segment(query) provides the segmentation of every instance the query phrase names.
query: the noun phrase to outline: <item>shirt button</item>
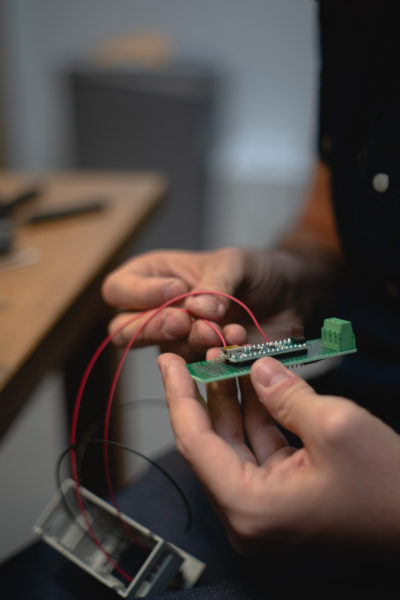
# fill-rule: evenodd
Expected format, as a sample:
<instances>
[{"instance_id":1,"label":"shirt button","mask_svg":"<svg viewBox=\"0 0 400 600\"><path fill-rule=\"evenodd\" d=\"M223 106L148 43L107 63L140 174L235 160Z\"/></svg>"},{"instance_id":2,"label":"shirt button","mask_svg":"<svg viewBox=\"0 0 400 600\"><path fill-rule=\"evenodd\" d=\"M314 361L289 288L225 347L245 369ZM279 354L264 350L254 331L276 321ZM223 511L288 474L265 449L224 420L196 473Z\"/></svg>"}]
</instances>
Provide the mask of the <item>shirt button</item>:
<instances>
[{"instance_id":1,"label":"shirt button","mask_svg":"<svg viewBox=\"0 0 400 600\"><path fill-rule=\"evenodd\" d=\"M375 191L381 193L386 192L389 187L389 178L388 174L382 173L378 173L376 174L375 174L372 180L372 184Z\"/></svg>"},{"instance_id":2,"label":"shirt button","mask_svg":"<svg viewBox=\"0 0 400 600\"><path fill-rule=\"evenodd\" d=\"M324 135L321 139L321 149L322 149L324 153L329 153L332 149L332 144L331 140L328 136Z\"/></svg>"}]
</instances>

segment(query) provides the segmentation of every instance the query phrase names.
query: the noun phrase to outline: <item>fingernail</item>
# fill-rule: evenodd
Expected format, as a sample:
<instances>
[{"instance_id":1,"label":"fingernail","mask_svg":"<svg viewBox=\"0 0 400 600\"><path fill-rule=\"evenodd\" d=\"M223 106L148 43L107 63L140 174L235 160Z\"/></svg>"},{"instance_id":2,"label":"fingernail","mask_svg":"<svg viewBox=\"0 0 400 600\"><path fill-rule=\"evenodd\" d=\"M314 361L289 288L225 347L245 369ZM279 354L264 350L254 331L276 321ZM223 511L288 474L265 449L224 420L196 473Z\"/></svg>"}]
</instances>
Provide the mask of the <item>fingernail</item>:
<instances>
[{"instance_id":1,"label":"fingernail","mask_svg":"<svg viewBox=\"0 0 400 600\"><path fill-rule=\"evenodd\" d=\"M167 375L169 362L168 360L164 360L162 356L163 355L159 356L157 361L158 367L160 371L163 375Z\"/></svg>"},{"instance_id":2,"label":"fingernail","mask_svg":"<svg viewBox=\"0 0 400 600\"><path fill-rule=\"evenodd\" d=\"M217 317L222 317L225 311L223 303L216 297L209 295L200 295L193 298L191 304L192 307L195 306L197 311L198 309L202 314L206 312L208 316Z\"/></svg>"},{"instance_id":3,"label":"fingernail","mask_svg":"<svg viewBox=\"0 0 400 600\"><path fill-rule=\"evenodd\" d=\"M186 292L186 286L181 282L177 280L174 280L165 287L163 291L164 292L163 296L164 296L165 301L169 301Z\"/></svg>"},{"instance_id":4,"label":"fingernail","mask_svg":"<svg viewBox=\"0 0 400 600\"><path fill-rule=\"evenodd\" d=\"M265 387L269 387L291 376L291 374L282 364L275 360L266 358L268 359L263 359L259 360L254 368L254 379L260 384Z\"/></svg>"},{"instance_id":5,"label":"fingernail","mask_svg":"<svg viewBox=\"0 0 400 600\"><path fill-rule=\"evenodd\" d=\"M161 316L161 329L164 334L171 340L175 340L182 339L188 332L188 326L185 321L185 317L183 317L175 312L170 312L168 308Z\"/></svg>"}]
</instances>

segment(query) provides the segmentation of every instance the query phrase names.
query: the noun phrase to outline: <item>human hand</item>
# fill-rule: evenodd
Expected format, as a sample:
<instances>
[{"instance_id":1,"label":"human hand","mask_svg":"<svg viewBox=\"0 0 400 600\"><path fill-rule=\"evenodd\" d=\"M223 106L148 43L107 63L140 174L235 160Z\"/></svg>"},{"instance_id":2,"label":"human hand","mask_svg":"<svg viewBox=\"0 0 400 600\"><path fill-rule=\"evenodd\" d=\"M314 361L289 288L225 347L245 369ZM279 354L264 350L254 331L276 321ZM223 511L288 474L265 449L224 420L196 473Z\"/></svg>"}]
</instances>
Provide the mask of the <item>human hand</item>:
<instances>
[{"instance_id":1,"label":"human hand","mask_svg":"<svg viewBox=\"0 0 400 600\"><path fill-rule=\"evenodd\" d=\"M400 544L400 437L385 424L351 401L342 398L318 395L306 382L271 358L260 359L253 365L250 378L239 378L243 406L238 403L234 379L209 385L207 406L199 402L195 386L181 358L170 353L159 357L171 422L178 450L193 468L221 519L233 546L242 553L252 554L303 543L354 544L358 546L380 548ZM290 448L275 422L297 435L304 442L301 449Z\"/></svg>"},{"instance_id":2,"label":"human hand","mask_svg":"<svg viewBox=\"0 0 400 600\"><path fill-rule=\"evenodd\" d=\"M181 294L195 290L214 290L236 296L244 302L260 317L276 313L284 308L287 301L287 288L278 268L274 267L269 254L263 251L235 248L226 248L221 250L205 252L155 251L141 255L130 260L108 276L103 285L103 296L109 304L130 312L118 315L110 324L110 332L115 333L123 324L136 315L136 319L115 336L115 342L124 346L142 325L146 317L139 312L157 308L165 302ZM187 312L171 306L164 310L150 321L138 338L136 345L160 344L186 357L193 356L192 350L201 351L220 342L217 335L208 325L199 319L206 319L218 324L229 343L244 344L247 339L245 330L235 323L243 322L245 316L223 296L200 295L186 300L183 305Z\"/></svg>"}]
</instances>

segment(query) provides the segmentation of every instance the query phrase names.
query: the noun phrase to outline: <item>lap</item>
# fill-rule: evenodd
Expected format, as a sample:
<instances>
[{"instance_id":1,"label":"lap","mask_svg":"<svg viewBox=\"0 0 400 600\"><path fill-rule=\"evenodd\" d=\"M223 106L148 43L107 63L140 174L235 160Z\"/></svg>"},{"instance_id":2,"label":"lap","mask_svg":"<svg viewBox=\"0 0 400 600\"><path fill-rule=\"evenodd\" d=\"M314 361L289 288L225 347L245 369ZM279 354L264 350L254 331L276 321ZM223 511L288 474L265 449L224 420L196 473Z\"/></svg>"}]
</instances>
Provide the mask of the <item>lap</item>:
<instances>
[{"instance_id":1,"label":"lap","mask_svg":"<svg viewBox=\"0 0 400 600\"><path fill-rule=\"evenodd\" d=\"M194 475L176 452L172 451L159 459L159 463L171 474L184 491L190 503L193 515L193 523L189 532L185 531L186 513L180 497L172 485L156 469L151 469L138 481L120 492L118 498L121 510L167 540L177 545L206 563L207 567L195 588L180 592L166 592L152 596L158 600L208 600L217 598L223 600L257 600L264 597L276 598L303 591L322 591L324 597L334 597L340 590L340 597L346 597L346 589L354 598L354 589L382 590L381 586L396 574L382 562L368 563L353 556L351 560L329 557L319 553L313 556L294 553L289 556L272 556L255 559L245 559L235 553L228 542L221 524L211 509L205 496ZM116 600L116 594L94 579L44 543L38 542L18 554L0 567L0 587L3 597L9 600L85 600L92 597L98 600Z\"/></svg>"}]
</instances>

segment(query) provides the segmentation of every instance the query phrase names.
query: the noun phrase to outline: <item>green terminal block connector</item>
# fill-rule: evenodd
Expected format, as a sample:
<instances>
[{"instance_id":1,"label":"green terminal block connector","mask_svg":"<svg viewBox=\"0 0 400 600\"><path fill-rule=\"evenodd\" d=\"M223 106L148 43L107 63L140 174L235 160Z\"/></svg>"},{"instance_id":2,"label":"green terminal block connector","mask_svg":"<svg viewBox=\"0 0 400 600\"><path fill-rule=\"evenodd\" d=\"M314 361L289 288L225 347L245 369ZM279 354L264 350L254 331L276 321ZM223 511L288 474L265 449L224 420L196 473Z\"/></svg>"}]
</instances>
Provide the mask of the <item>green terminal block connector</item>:
<instances>
[{"instance_id":1,"label":"green terminal block connector","mask_svg":"<svg viewBox=\"0 0 400 600\"><path fill-rule=\"evenodd\" d=\"M341 352L351 350L356 348L355 339L351 322L337 318L328 318L324 320L323 326L321 329L321 336L323 347L337 352Z\"/></svg>"}]
</instances>

